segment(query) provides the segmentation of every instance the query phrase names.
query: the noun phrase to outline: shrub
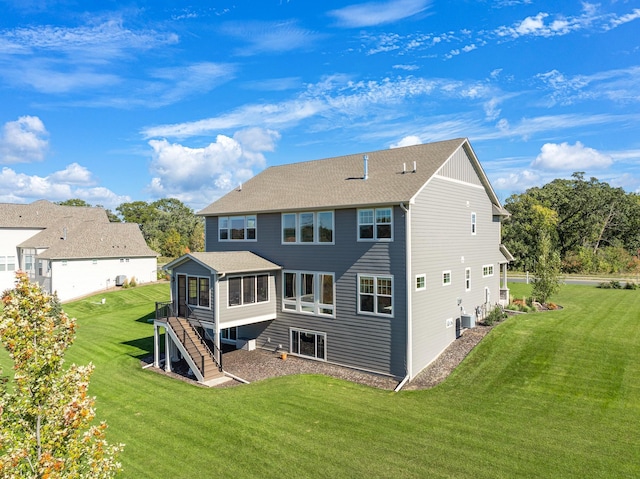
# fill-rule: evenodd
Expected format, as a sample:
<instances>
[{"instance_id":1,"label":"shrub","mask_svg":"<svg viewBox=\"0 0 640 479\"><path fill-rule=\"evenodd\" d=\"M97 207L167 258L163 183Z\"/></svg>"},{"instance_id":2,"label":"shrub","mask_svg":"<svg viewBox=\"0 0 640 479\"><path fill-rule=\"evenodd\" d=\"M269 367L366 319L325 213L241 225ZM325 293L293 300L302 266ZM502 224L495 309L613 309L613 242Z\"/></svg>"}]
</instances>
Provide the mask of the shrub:
<instances>
[{"instance_id":1,"label":"shrub","mask_svg":"<svg viewBox=\"0 0 640 479\"><path fill-rule=\"evenodd\" d=\"M624 289L630 290L634 290L638 289L639 285L631 281L630 281L625 283Z\"/></svg>"},{"instance_id":2,"label":"shrub","mask_svg":"<svg viewBox=\"0 0 640 479\"><path fill-rule=\"evenodd\" d=\"M130 281L129 282L129 287L135 287L137 286L137 282L135 278L136 277L132 277Z\"/></svg>"},{"instance_id":3,"label":"shrub","mask_svg":"<svg viewBox=\"0 0 640 479\"><path fill-rule=\"evenodd\" d=\"M122 285L122 288L126 288L125 289L129 287L129 283L128 279L125 279Z\"/></svg>"},{"instance_id":4,"label":"shrub","mask_svg":"<svg viewBox=\"0 0 640 479\"><path fill-rule=\"evenodd\" d=\"M501 307L497 306L492 309L484 320L485 324L490 326L497 322L504 320L508 315L503 311Z\"/></svg>"}]
</instances>

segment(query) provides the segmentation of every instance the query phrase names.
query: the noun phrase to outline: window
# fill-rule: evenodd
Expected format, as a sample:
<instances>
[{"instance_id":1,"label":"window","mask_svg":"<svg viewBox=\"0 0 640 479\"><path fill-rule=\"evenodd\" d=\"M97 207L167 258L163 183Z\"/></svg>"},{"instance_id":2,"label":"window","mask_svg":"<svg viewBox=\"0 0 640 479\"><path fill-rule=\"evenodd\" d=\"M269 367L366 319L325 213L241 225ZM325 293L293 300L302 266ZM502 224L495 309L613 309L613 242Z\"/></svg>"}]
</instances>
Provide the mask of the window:
<instances>
[{"instance_id":1,"label":"window","mask_svg":"<svg viewBox=\"0 0 640 479\"><path fill-rule=\"evenodd\" d=\"M98 260L97 259L93 259L92 261L92 265L93 263L94 265L98 264Z\"/></svg>"},{"instance_id":2,"label":"window","mask_svg":"<svg viewBox=\"0 0 640 479\"><path fill-rule=\"evenodd\" d=\"M494 273L494 269L493 265L483 265L483 277L486 277L493 276Z\"/></svg>"},{"instance_id":3,"label":"window","mask_svg":"<svg viewBox=\"0 0 640 479\"><path fill-rule=\"evenodd\" d=\"M450 285L451 283L451 271L443 271L442 278L442 282L443 286Z\"/></svg>"},{"instance_id":4,"label":"window","mask_svg":"<svg viewBox=\"0 0 640 479\"><path fill-rule=\"evenodd\" d=\"M333 244L334 240L333 234L334 228L334 215L333 211L289 213L282 214L282 243L295 244Z\"/></svg>"},{"instance_id":5,"label":"window","mask_svg":"<svg viewBox=\"0 0 640 479\"><path fill-rule=\"evenodd\" d=\"M210 279L207 277L197 277L189 276L187 279L187 303L190 305L208 308L210 307Z\"/></svg>"},{"instance_id":6,"label":"window","mask_svg":"<svg viewBox=\"0 0 640 479\"><path fill-rule=\"evenodd\" d=\"M67 260L62 260L61 263L62 266L67 266L68 262L67 264Z\"/></svg>"},{"instance_id":7,"label":"window","mask_svg":"<svg viewBox=\"0 0 640 479\"><path fill-rule=\"evenodd\" d=\"M416 291L419 291L426 290L426 275L424 274L419 274L421 275L416 275L416 281L415 285Z\"/></svg>"},{"instance_id":8,"label":"window","mask_svg":"<svg viewBox=\"0 0 640 479\"><path fill-rule=\"evenodd\" d=\"M393 223L392 222L392 208L382 208L358 210L358 240L392 240Z\"/></svg>"},{"instance_id":9,"label":"window","mask_svg":"<svg viewBox=\"0 0 640 479\"><path fill-rule=\"evenodd\" d=\"M465 271L465 291L470 291L471 289L471 270L470 268L466 268Z\"/></svg>"},{"instance_id":10,"label":"window","mask_svg":"<svg viewBox=\"0 0 640 479\"><path fill-rule=\"evenodd\" d=\"M290 349L291 353L315 359L326 360L326 334L317 332L293 329L291 329L291 340Z\"/></svg>"},{"instance_id":11,"label":"window","mask_svg":"<svg viewBox=\"0 0 640 479\"><path fill-rule=\"evenodd\" d=\"M220 217L218 219L219 240L222 241L245 240L252 241L256 241L257 221L255 215L250 215L246 216Z\"/></svg>"},{"instance_id":12,"label":"window","mask_svg":"<svg viewBox=\"0 0 640 479\"><path fill-rule=\"evenodd\" d=\"M381 276L359 275L358 280L359 285L358 292L358 313L392 316L393 314L392 304L393 292L393 278L390 276Z\"/></svg>"},{"instance_id":13,"label":"window","mask_svg":"<svg viewBox=\"0 0 640 479\"><path fill-rule=\"evenodd\" d=\"M6 271L6 257L4 256L0 256L0 271Z\"/></svg>"},{"instance_id":14,"label":"window","mask_svg":"<svg viewBox=\"0 0 640 479\"><path fill-rule=\"evenodd\" d=\"M473 212L471 214L471 234L474 235L476 234L476 214L477 213Z\"/></svg>"},{"instance_id":15,"label":"window","mask_svg":"<svg viewBox=\"0 0 640 479\"><path fill-rule=\"evenodd\" d=\"M198 302L199 306L204 307L210 307L210 297L209 278L201 277L198 281L198 286L199 298Z\"/></svg>"},{"instance_id":16,"label":"window","mask_svg":"<svg viewBox=\"0 0 640 479\"><path fill-rule=\"evenodd\" d=\"M7 271L14 271L16 268L16 257L14 256L7 256Z\"/></svg>"},{"instance_id":17,"label":"window","mask_svg":"<svg viewBox=\"0 0 640 479\"><path fill-rule=\"evenodd\" d=\"M334 273L285 271L283 274L283 309L288 310L312 314L334 316L335 308Z\"/></svg>"},{"instance_id":18,"label":"window","mask_svg":"<svg viewBox=\"0 0 640 479\"><path fill-rule=\"evenodd\" d=\"M225 342L235 342L237 338L237 327L233 327L229 328L221 329L220 332L221 340Z\"/></svg>"},{"instance_id":19,"label":"window","mask_svg":"<svg viewBox=\"0 0 640 479\"><path fill-rule=\"evenodd\" d=\"M260 302L267 302L269 297L268 293L269 283L269 277L266 273L261 275L250 275L229 277L227 282L228 286L228 303L229 307L253 304Z\"/></svg>"}]
</instances>

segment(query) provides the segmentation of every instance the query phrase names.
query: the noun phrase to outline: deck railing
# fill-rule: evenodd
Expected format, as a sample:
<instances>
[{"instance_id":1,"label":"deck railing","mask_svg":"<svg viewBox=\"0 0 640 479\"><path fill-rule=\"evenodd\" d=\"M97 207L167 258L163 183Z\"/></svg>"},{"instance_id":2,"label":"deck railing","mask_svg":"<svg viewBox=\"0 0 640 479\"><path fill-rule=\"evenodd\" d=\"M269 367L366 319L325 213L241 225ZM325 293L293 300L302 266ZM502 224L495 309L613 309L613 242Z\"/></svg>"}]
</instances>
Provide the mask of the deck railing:
<instances>
[{"instance_id":1,"label":"deck railing","mask_svg":"<svg viewBox=\"0 0 640 479\"><path fill-rule=\"evenodd\" d=\"M213 351L196 326L204 329L205 327L201 321L193 316L192 308L187 307L187 315L186 319L199 342L204 349L206 353L216 365L221 372L222 370L222 354L220 349L212 342ZM169 322L170 318L177 316L173 302L168 302L156 302L156 320L161 321ZM194 344L193 340L186 334L186 330L182 329L182 338L180 338L185 346ZM202 365L201 371L204 375L204 357L198 358ZM176 327L172 326L177 335Z\"/></svg>"}]
</instances>

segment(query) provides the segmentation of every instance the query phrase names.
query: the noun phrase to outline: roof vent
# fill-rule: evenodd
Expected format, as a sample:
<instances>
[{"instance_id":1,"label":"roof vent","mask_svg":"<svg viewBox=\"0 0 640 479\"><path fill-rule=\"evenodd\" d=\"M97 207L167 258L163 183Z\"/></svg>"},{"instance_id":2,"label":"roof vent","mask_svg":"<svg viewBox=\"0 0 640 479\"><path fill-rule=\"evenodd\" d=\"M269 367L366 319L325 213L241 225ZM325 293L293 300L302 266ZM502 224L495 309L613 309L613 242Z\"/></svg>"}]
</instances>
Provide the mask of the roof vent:
<instances>
[{"instance_id":1,"label":"roof vent","mask_svg":"<svg viewBox=\"0 0 640 479\"><path fill-rule=\"evenodd\" d=\"M413 172L414 174L417 170L417 163L415 160L413 163Z\"/></svg>"},{"instance_id":2,"label":"roof vent","mask_svg":"<svg viewBox=\"0 0 640 479\"><path fill-rule=\"evenodd\" d=\"M368 155L365 154L363 157L364 165L364 174L363 179L366 180L368 179Z\"/></svg>"},{"instance_id":3,"label":"roof vent","mask_svg":"<svg viewBox=\"0 0 640 479\"><path fill-rule=\"evenodd\" d=\"M63 229L63 233L61 238L62 240L66 240L67 238L67 229L65 226Z\"/></svg>"},{"instance_id":4,"label":"roof vent","mask_svg":"<svg viewBox=\"0 0 640 479\"><path fill-rule=\"evenodd\" d=\"M405 174L406 172L406 163L403 163L403 167L402 174Z\"/></svg>"}]
</instances>

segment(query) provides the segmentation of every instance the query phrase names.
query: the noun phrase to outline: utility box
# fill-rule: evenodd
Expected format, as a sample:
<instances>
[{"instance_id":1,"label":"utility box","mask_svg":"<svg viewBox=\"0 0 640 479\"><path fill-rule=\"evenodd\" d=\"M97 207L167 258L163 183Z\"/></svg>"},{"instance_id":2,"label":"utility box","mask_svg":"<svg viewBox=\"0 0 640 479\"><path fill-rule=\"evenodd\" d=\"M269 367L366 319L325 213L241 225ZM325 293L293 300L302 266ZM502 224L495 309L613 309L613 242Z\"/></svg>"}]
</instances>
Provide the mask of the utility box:
<instances>
[{"instance_id":1,"label":"utility box","mask_svg":"<svg viewBox=\"0 0 640 479\"><path fill-rule=\"evenodd\" d=\"M465 328L470 329L475 327L475 316L468 314L464 314L462 315L461 316L461 324L463 328Z\"/></svg>"},{"instance_id":2,"label":"utility box","mask_svg":"<svg viewBox=\"0 0 640 479\"><path fill-rule=\"evenodd\" d=\"M127 278L126 275L117 275L116 278L115 285L118 286L123 286Z\"/></svg>"}]
</instances>

